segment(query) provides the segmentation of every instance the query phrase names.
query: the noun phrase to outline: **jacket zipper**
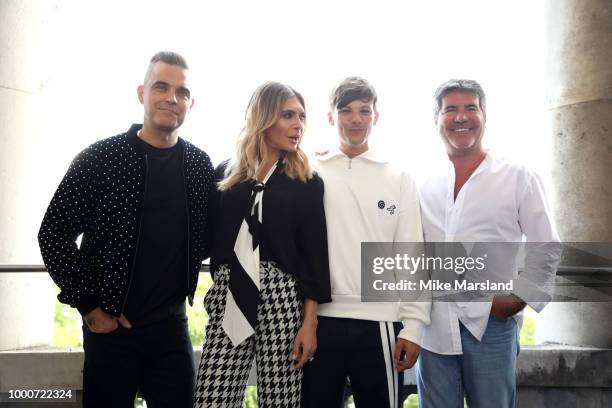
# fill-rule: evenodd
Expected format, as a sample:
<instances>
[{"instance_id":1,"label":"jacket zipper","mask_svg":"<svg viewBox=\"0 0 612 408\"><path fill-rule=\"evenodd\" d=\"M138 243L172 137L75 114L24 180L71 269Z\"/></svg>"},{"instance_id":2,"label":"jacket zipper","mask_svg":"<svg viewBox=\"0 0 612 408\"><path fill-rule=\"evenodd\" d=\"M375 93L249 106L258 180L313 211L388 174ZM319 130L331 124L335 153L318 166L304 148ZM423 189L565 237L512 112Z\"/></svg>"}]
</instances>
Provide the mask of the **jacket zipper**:
<instances>
[{"instance_id":1,"label":"jacket zipper","mask_svg":"<svg viewBox=\"0 0 612 408\"><path fill-rule=\"evenodd\" d=\"M138 253L141 234L143 213L143 207L141 204L141 207L138 224L138 229L136 245L134 256L130 273L129 281L128 286L121 310L121 314L124 311L133 280L134 272ZM146 197L147 186L148 170L148 155L146 154L144 155L145 163L145 167L144 188L142 200L142 204L144 205L144 201Z\"/></svg>"},{"instance_id":2,"label":"jacket zipper","mask_svg":"<svg viewBox=\"0 0 612 408\"><path fill-rule=\"evenodd\" d=\"M185 164L186 150L187 149L183 148L182 167L182 171L184 187L185 205L186 209L187 225L187 238L186 242L187 246L186 278L187 288L187 294L190 305L193 304L193 298L192 293L190 289L190 235L190 218L189 203L187 189L187 183L185 173Z\"/></svg>"},{"instance_id":3,"label":"jacket zipper","mask_svg":"<svg viewBox=\"0 0 612 408\"><path fill-rule=\"evenodd\" d=\"M348 161L348 169L352 169L351 165L352 163L352 158L349 158Z\"/></svg>"}]
</instances>

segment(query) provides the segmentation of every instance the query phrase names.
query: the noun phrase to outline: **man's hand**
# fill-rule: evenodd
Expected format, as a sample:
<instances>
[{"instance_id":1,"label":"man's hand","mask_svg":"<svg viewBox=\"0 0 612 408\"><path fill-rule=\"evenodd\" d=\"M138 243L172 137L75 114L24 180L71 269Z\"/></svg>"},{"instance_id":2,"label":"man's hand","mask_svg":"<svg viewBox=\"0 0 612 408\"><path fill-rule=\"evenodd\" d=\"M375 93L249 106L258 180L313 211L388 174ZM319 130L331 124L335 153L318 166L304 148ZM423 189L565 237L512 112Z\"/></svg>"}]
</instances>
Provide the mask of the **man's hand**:
<instances>
[{"instance_id":1,"label":"man's hand","mask_svg":"<svg viewBox=\"0 0 612 408\"><path fill-rule=\"evenodd\" d=\"M308 322L304 322L304 323L299 330L295 338L291 358L296 362L295 369L301 369L306 363L306 362L313 358L317 347L316 330L316 323Z\"/></svg>"},{"instance_id":2,"label":"man's hand","mask_svg":"<svg viewBox=\"0 0 612 408\"><path fill-rule=\"evenodd\" d=\"M501 319L506 319L520 312L526 305L526 303L516 296L512 294L508 295L500 296L495 296L493 300L490 313L495 317Z\"/></svg>"},{"instance_id":3,"label":"man's hand","mask_svg":"<svg viewBox=\"0 0 612 408\"><path fill-rule=\"evenodd\" d=\"M118 318L117 318L102 311L100 307L98 307L86 315L85 314L84 319L91 332L96 333L109 333L117 329L119 323L126 328L132 328L131 324L123 314Z\"/></svg>"},{"instance_id":4,"label":"man's hand","mask_svg":"<svg viewBox=\"0 0 612 408\"><path fill-rule=\"evenodd\" d=\"M394 362L396 370L400 372L406 369L413 367L416 362L421 350L420 346L412 342L398 337L396 343L394 354ZM401 360L402 351L404 354L404 358L405 359Z\"/></svg>"}]
</instances>

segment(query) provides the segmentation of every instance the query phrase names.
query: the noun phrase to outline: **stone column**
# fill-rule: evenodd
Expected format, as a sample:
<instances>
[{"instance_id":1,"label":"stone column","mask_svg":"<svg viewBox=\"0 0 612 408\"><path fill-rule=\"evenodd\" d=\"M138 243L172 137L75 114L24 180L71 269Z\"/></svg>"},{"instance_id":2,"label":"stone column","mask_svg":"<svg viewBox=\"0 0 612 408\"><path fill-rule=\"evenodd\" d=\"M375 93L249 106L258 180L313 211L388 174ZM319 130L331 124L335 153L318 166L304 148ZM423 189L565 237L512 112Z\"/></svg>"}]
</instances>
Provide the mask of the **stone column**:
<instances>
[{"instance_id":1,"label":"stone column","mask_svg":"<svg viewBox=\"0 0 612 408\"><path fill-rule=\"evenodd\" d=\"M57 6L51 3L14 0L2 0L0 6L0 99L0 265L41 264L36 236L41 219L42 202L49 200L49 196L40 192L40 174L45 174L44 155L37 153L44 150L45 131L41 123L42 114L41 103L47 61L44 57L45 47L51 40L46 36L49 23L53 21ZM43 273L1 273L0 281L0 350L16 349L50 344L52 337L55 291L47 274Z\"/></svg>"},{"instance_id":2,"label":"stone column","mask_svg":"<svg viewBox=\"0 0 612 408\"><path fill-rule=\"evenodd\" d=\"M612 0L548 0L549 68L552 128L554 137L552 174L554 190L554 204L559 232L563 241L604 242L612 243ZM603 347L612 347L612 303L552 303L541 314L536 327L536 337L540 340L575 345ZM585 256L581 262L578 255L578 265L567 266L590 266Z\"/></svg>"}]
</instances>

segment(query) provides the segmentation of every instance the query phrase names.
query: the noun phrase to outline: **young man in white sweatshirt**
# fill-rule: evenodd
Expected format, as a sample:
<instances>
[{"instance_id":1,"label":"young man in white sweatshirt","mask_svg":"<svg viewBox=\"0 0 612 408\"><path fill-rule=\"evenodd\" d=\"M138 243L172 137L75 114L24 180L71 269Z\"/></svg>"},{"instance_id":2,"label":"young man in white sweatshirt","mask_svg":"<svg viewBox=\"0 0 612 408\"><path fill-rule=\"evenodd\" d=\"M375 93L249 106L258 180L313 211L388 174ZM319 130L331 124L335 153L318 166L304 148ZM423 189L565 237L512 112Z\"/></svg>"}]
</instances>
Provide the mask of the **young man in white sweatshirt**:
<instances>
[{"instance_id":1,"label":"young man in white sweatshirt","mask_svg":"<svg viewBox=\"0 0 612 408\"><path fill-rule=\"evenodd\" d=\"M399 389L403 381L402 371L413 366L420 352L420 341L423 327L428 324L431 304L426 302L363 302L361 296L361 242L421 242L423 238L417 187L412 179L406 173L395 170L384 160L369 149L369 135L378 118L376 90L365 79L350 76L339 84L330 96L329 124L337 128L339 139L338 148L319 155L317 170L325 184L324 202L327 224L332 294L332 302L319 306L317 336L318 347L314 359L305 366L302 393L302 408L321 407L341 407L347 376L350 381L356 406L360 408L374 407L400 407Z\"/></svg>"}]
</instances>

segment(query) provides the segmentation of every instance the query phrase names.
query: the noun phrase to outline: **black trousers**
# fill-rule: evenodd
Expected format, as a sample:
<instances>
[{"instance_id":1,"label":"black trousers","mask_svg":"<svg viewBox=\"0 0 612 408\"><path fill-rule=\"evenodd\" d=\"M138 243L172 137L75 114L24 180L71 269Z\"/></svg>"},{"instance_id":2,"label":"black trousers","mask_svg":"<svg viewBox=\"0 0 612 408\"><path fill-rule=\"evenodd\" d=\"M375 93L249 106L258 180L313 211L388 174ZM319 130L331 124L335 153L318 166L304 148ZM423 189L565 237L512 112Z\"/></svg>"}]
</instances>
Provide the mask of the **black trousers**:
<instances>
[{"instance_id":1,"label":"black trousers","mask_svg":"<svg viewBox=\"0 0 612 408\"><path fill-rule=\"evenodd\" d=\"M146 401L148 408L173 407L193 408L195 373L192 344L188 333L187 318L176 316L139 328L126 329L121 326L113 332L106 334L92 333L87 327L83 327L84 352L85 356L83 375L83 408L133 408L136 394L139 389Z\"/></svg>"},{"instance_id":2,"label":"black trousers","mask_svg":"<svg viewBox=\"0 0 612 408\"><path fill-rule=\"evenodd\" d=\"M317 350L313 360L305 365L303 372L301 408L339 408L343 406L343 394L347 377L350 381L356 408L392 408L401 407L399 400L399 388L403 381L403 374L395 371L392 360L396 337L403 325L398 322L383 322L319 316L317 331Z\"/></svg>"}]
</instances>

